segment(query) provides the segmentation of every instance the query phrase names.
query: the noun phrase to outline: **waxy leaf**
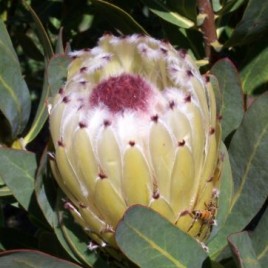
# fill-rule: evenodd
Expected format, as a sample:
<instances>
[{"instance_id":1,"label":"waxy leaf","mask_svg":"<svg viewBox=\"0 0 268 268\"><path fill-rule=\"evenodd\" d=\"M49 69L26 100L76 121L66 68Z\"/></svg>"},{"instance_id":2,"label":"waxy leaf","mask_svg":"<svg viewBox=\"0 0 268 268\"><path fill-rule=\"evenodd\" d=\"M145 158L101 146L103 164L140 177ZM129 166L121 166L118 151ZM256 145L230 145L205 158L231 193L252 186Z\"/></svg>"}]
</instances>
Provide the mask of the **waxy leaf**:
<instances>
[{"instance_id":1,"label":"waxy leaf","mask_svg":"<svg viewBox=\"0 0 268 268\"><path fill-rule=\"evenodd\" d=\"M71 60L70 57L65 54L57 55L53 56L48 64L47 69L45 72L45 75L42 95L36 116L33 124L31 129L27 135L24 140L27 143L34 139L41 129L46 121L48 116L48 108L46 104L47 99L51 96L53 96L58 92L60 88L64 83L65 79L67 75L67 67Z\"/></svg>"},{"instance_id":2,"label":"waxy leaf","mask_svg":"<svg viewBox=\"0 0 268 268\"><path fill-rule=\"evenodd\" d=\"M3 114L8 121L10 129L11 139L15 139L24 129L28 121L29 116L30 112L30 96L28 88L22 75L19 63L17 56L13 47L9 36L6 30L4 23L0 19L0 109Z\"/></svg>"},{"instance_id":3,"label":"waxy leaf","mask_svg":"<svg viewBox=\"0 0 268 268\"><path fill-rule=\"evenodd\" d=\"M0 176L4 181L20 204L27 210L28 210L31 200L34 188L34 182L35 174L37 167L36 157L33 153L22 150L16 150L5 148L0 148Z\"/></svg>"},{"instance_id":4,"label":"waxy leaf","mask_svg":"<svg viewBox=\"0 0 268 268\"><path fill-rule=\"evenodd\" d=\"M81 263L82 263L88 267L103 268L107 267L107 265L100 255L95 254L95 252L91 251L88 247L90 240L89 238L80 226L76 223L71 215L67 210L63 211L64 209L64 203L62 200L62 196L59 192L57 203L57 213L59 220L59 226L54 229L57 236L61 244L64 248L69 254L74 259Z\"/></svg>"},{"instance_id":5,"label":"waxy leaf","mask_svg":"<svg viewBox=\"0 0 268 268\"><path fill-rule=\"evenodd\" d=\"M222 138L224 139L233 131L240 125L243 115L243 104L241 83L237 69L235 67L229 59L223 59L216 62L211 69L211 73L217 77L222 97L222 104L219 113L222 117L221 121L222 127Z\"/></svg>"},{"instance_id":6,"label":"waxy leaf","mask_svg":"<svg viewBox=\"0 0 268 268\"><path fill-rule=\"evenodd\" d=\"M47 119L48 115L46 104L47 99L49 95L49 87L47 79L47 72L45 69L44 76L44 80L41 97L39 103L37 111L31 127L24 139L25 144L27 144L31 142L39 133L41 129L45 123ZM37 32L39 39L44 51L44 58L46 67L48 63L50 58L52 57L54 53L48 36L43 26L41 21L37 15L31 7L24 1L23 2L23 3L25 7L30 13L32 17L36 27Z\"/></svg>"},{"instance_id":7,"label":"waxy leaf","mask_svg":"<svg viewBox=\"0 0 268 268\"><path fill-rule=\"evenodd\" d=\"M252 245L255 251L257 259L261 266L264 267L267 265L268 261L268 234L267 230L268 222L268 210L266 206L266 209L259 222L257 226L254 230L255 231L250 233L250 234Z\"/></svg>"},{"instance_id":8,"label":"waxy leaf","mask_svg":"<svg viewBox=\"0 0 268 268\"><path fill-rule=\"evenodd\" d=\"M9 251L5 251L0 253L0 258L1 268L34 268L70 268L77 268L82 267L75 264L49 255L38 251L30 250L11 250Z\"/></svg>"},{"instance_id":9,"label":"waxy leaf","mask_svg":"<svg viewBox=\"0 0 268 268\"><path fill-rule=\"evenodd\" d=\"M211 1L212 7L214 12L217 12L221 10L223 6L222 5L221 1L219 0L213 0Z\"/></svg>"},{"instance_id":10,"label":"waxy leaf","mask_svg":"<svg viewBox=\"0 0 268 268\"><path fill-rule=\"evenodd\" d=\"M177 26L180 27L188 29L194 26L194 22L189 19L183 15L176 11L171 10L168 6L163 3L163 1L155 0L142 0L142 2L146 5L147 5L151 12L152 12L164 20ZM189 2L188 5L189 7Z\"/></svg>"},{"instance_id":11,"label":"waxy leaf","mask_svg":"<svg viewBox=\"0 0 268 268\"><path fill-rule=\"evenodd\" d=\"M226 237L232 233L242 231L260 209L267 197L268 187L267 181L268 177L268 167L267 163L268 147L268 115L267 111L268 107L268 94L264 94L255 101L250 107L245 114L241 124L232 138L229 149L229 154L234 180L234 194L229 211L229 215L224 226L212 240L210 243L210 252L211 256L215 257L227 242Z\"/></svg>"},{"instance_id":12,"label":"waxy leaf","mask_svg":"<svg viewBox=\"0 0 268 268\"><path fill-rule=\"evenodd\" d=\"M31 15L34 22L40 42L44 50L44 54L46 62L54 55L53 50L49 37L46 32L44 27L41 21L38 16L35 12L31 7L31 6L26 3L26 1L22 1L24 6L29 12Z\"/></svg>"},{"instance_id":13,"label":"waxy leaf","mask_svg":"<svg viewBox=\"0 0 268 268\"><path fill-rule=\"evenodd\" d=\"M251 53L257 52L257 55L254 55L254 58L249 61L244 67L241 71L241 76L243 89L245 93L249 94L253 94L255 90L266 89L268 84L267 70L268 68L268 46L261 50L259 47L255 47L257 48L252 48L250 52Z\"/></svg>"},{"instance_id":14,"label":"waxy leaf","mask_svg":"<svg viewBox=\"0 0 268 268\"><path fill-rule=\"evenodd\" d=\"M246 0L224 0L226 1L218 0L212 0L212 3L214 12L217 12L220 16L226 14L227 12L231 12L234 11L240 7L245 1Z\"/></svg>"},{"instance_id":15,"label":"waxy leaf","mask_svg":"<svg viewBox=\"0 0 268 268\"><path fill-rule=\"evenodd\" d=\"M142 33L147 34L146 30L125 11L117 6L107 1L99 0L91 0L92 3L97 9L100 12L101 16L105 17L107 20L111 22L114 27L120 30L125 34Z\"/></svg>"},{"instance_id":16,"label":"waxy leaf","mask_svg":"<svg viewBox=\"0 0 268 268\"><path fill-rule=\"evenodd\" d=\"M180 15L185 17L193 21L197 20L196 19L197 14L196 1L197 0L165 0L167 1L154 1L159 3L157 4L159 5L163 5L168 9L175 12L180 14ZM148 6L152 4L152 1L146 1L146 3Z\"/></svg>"},{"instance_id":17,"label":"waxy leaf","mask_svg":"<svg viewBox=\"0 0 268 268\"><path fill-rule=\"evenodd\" d=\"M54 230L58 224L58 218L56 212L57 187L55 181L52 177L47 166L48 165L47 160L47 148L45 148L45 149L41 157L41 158L37 171L36 175L35 188L36 199L41 210L43 214L47 221Z\"/></svg>"},{"instance_id":18,"label":"waxy leaf","mask_svg":"<svg viewBox=\"0 0 268 268\"><path fill-rule=\"evenodd\" d=\"M60 28L60 29L57 39L56 48L55 50L56 54L64 54L65 52L63 37L63 28Z\"/></svg>"},{"instance_id":19,"label":"waxy leaf","mask_svg":"<svg viewBox=\"0 0 268 268\"><path fill-rule=\"evenodd\" d=\"M256 257L256 254L253 247L249 236L247 232L240 232L242 233L237 233L230 236L229 235L228 241L234 257L238 266L238 267L243 268L261 268L261 267Z\"/></svg>"},{"instance_id":20,"label":"waxy leaf","mask_svg":"<svg viewBox=\"0 0 268 268\"><path fill-rule=\"evenodd\" d=\"M267 15L268 11L268 2L261 0L249 0L245 11L241 20L236 27L231 37L225 45L227 47L244 44L254 40L258 36L266 31L267 33L268 25L268 19Z\"/></svg>"},{"instance_id":21,"label":"waxy leaf","mask_svg":"<svg viewBox=\"0 0 268 268\"><path fill-rule=\"evenodd\" d=\"M128 209L123 218L119 223L116 230L116 242L126 256L140 267L144 267L148 268L153 267L201 267L203 262L207 257L207 255L202 247L191 237L177 228L157 213L150 209L137 205Z\"/></svg>"},{"instance_id":22,"label":"waxy leaf","mask_svg":"<svg viewBox=\"0 0 268 268\"><path fill-rule=\"evenodd\" d=\"M53 96L58 93L59 89L63 86L67 76L67 68L71 61L70 57L64 54L62 55L57 55L52 58L49 63L48 68L48 74L49 92L49 96Z\"/></svg>"}]
</instances>

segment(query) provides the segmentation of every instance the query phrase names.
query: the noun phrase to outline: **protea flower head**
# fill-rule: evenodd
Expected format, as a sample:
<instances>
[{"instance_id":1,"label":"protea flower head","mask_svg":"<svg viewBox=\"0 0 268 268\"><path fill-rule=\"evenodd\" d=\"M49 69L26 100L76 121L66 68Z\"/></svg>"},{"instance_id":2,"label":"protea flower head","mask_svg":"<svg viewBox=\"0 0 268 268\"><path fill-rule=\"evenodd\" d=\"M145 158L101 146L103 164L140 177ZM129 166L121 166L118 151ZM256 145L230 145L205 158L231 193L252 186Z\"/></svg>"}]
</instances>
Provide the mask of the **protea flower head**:
<instances>
[{"instance_id":1,"label":"protea flower head","mask_svg":"<svg viewBox=\"0 0 268 268\"><path fill-rule=\"evenodd\" d=\"M68 68L67 81L51 101L50 130L55 149L55 157L51 165L58 183L68 198L66 204L79 224L87 231L92 239L102 245L107 244L115 246L114 233L117 224L128 207L137 204L147 206L158 212L179 228L202 241L206 238L215 222L218 193L217 187L221 174L221 165L219 148L220 140L220 129L216 114L215 96L208 80L202 76L191 57L183 50L177 50L168 42L156 40L147 36L134 35L123 37L116 37L112 35L105 35L100 39L97 47L71 53L72 61Z\"/></svg>"}]
</instances>

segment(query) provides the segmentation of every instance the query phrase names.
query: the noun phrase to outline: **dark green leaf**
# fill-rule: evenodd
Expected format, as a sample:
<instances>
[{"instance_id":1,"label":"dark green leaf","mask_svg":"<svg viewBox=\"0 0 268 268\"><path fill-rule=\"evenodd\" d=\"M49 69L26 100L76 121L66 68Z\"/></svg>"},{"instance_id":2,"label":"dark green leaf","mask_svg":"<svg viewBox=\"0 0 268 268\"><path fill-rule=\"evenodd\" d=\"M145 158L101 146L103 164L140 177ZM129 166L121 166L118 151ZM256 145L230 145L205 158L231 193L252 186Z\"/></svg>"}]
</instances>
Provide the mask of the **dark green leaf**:
<instances>
[{"instance_id":1,"label":"dark green leaf","mask_svg":"<svg viewBox=\"0 0 268 268\"><path fill-rule=\"evenodd\" d=\"M48 84L47 71L45 70L44 76L44 80L43 84L42 93L39 103L37 111L34 119L30 129L26 136L24 138L24 142L26 145L35 139L36 135L37 136L44 125L47 119L48 115L47 107L46 102L48 98L49 94L49 88Z\"/></svg>"},{"instance_id":2,"label":"dark green leaf","mask_svg":"<svg viewBox=\"0 0 268 268\"><path fill-rule=\"evenodd\" d=\"M180 27L188 29L194 26L194 22L189 19L183 15L182 15L178 12L170 9L170 7L169 7L162 2L164 1L156 0L142 0L142 2L146 5L147 5L151 12L152 12L164 20L177 26Z\"/></svg>"},{"instance_id":3,"label":"dark green leaf","mask_svg":"<svg viewBox=\"0 0 268 268\"><path fill-rule=\"evenodd\" d=\"M41 159L37 172L36 177L35 188L36 198L39 206L43 214L47 221L54 230L58 224L58 219L55 208L56 206L57 193L56 189L56 185L54 180L48 170L47 155L47 149L45 149L41 158Z\"/></svg>"},{"instance_id":4,"label":"dark green leaf","mask_svg":"<svg viewBox=\"0 0 268 268\"><path fill-rule=\"evenodd\" d=\"M77 262L79 262L79 260L74 254L74 253L68 244L64 236L59 222L62 217L60 216L63 214L54 210L54 204L49 202L50 199L51 201L51 196L46 196L50 194L51 190L50 188L46 189L46 185L44 183L42 179L42 175L40 173L37 178L36 187L36 193L39 204L42 211L47 220L51 226L52 226L58 241L66 253L70 257ZM56 201L55 208L56 208L61 205L62 200L61 199L62 195L60 194L61 195L57 195L57 199ZM41 204L42 200L44 200L45 204Z\"/></svg>"},{"instance_id":5,"label":"dark green leaf","mask_svg":"<svg viewBox=\"0 0 268 268\"><path fill-rule=\"evenodd\" d=\"M234 135L229 148L229 154L234 180L234 195L230 209L229 216L224 226L210 243L210 254L215 257L219 251L223 248L223 243L219 243L221 240L226 242L226 238L229 234L240 231L246 226L259 210L267 197L268 187L267 181L268 177L268 167L267 163L268 147L268 93L259 97L251 106L245 114L242 123Z\"/></svg>"},{"instance_id":6,"label":"dark green leaf","mask_svg":"<svg viewBox=\"0 0 268 268\"><path fill-rule=\"evenodd\" d=\"M49 95L49 88L47 79L47 71L45 70L43 82L42 94L40 99L38 108L33 122L31 128L27 134L24 139L25 144L27 144L33 140L39 133L41 129L45 123L48 116L46 104L46 101ZM52 57L54 53L48 36L43 26L41 21L37 15L31 7L24 1L23 2L23 3L25 7L30 13L31 14L35 24L40 42L43 47L44 51L45 63L47 67L50 58Z\"/></svg>"},{"instance_id":7,"label":"dark green leaf","mask_svg":"<svg viewBox=\"0 0 268 268\"><path fill-rule=\"evenodd\" d=\"M37 166L36 158L35 154L22 150L16 150L4 148L0 148L0 176L4 181L18 201L27 211L31 200L34 188L34 179Z\"/></svg>"},{"instance_id":8,"label":"dark green leaf","mask_svg":"<svg viewBox=\"0 0 268 268\"><path fill-rule=\"evenodd\" d=\"M122 9L115 5L114 5L107 1L97 0L91 0L91 1L94 5L100 15L107 19L116 29L120 30L124 34L142 33L147 34L146 30L137 22L126 12Z\"/></svg>"},{"instance_id":9,"label":"dark green leaf","mask_svg":"<svg viewBox=\"0 0 268 268\"><path fill-rule=\"evenodd\" d=\"M254 232L250 233L251 241L252 239L252 244L257 256L257 259L262 267L266 266L268 262L268 234L267 230L268 222L268 210L266 206L266 209L260 220L260 221L257 226L254 230Z\"/></svg>"},{"instance_id":10,"label":"dark green leaf","mask_svg":"<svg viewBox=\"0 0 268 268\"><path fill-rule=\"evenodd\" d=\"M220 15L226 14L226 13L235 11L236 10L246 1L244 0L227 0L223 1L219 0L212 0L213 6L213 10L219 14Z\"/></svg>"},{"instance_id":11,"label":"dark green leaf","mask_svg":"<svg viewBox=\"0 0 268 268\"><path fill-rule=\"evenodd\" d=\"M40 40L41 45L42 45L44 50L44 54L46 62L52 57L54 53L53 52L52 46L49 38L41 21L38 16L35 12L31 7L31 6L27 4L25 0L23 0L23 4L25 8L29 11L32 17L36 27L38 36Z\"/></svg>"},{"instance_id":12,"label":"dark green leaf","mask_svg":"<svg viewBox=\"0 0 268 268\"><path fill-rule=\"evenodd\" d=\"M258 36L267 32L268 28L268 19L267 15L268 11L268 2L261 0L249 0L245 11L241 20L235 29L231 37L225 45L227 47L244 44L254 40Z\"/></svg>"},{"instance_id":13,"label":"dark green leaf","mask_svg":"<svg viewBox=\"0 0 268 268\"><path fill-rule=\"evenodd\" d=\"M265 49L260 50L258 46L257 55L254 55L254 58L249 59L249 61L244 67L241 71L242 84L244 92L250 94L254 93L255 90L260 88L264 86L266 88L267 88L268 80L267 74L268 64L268 47L263 48ZM255 49L253 47L253 49L251 51Z\"/></svg>"},{"instance_id":14,"label":"dark green leaf","mask_svg":"<svg viewBox=\"0 0 268 268\"><path fill-rule=\"evenodd\" d=\"M107 267L107 265L102 258L93 252L89 250L88 245L90 241L89 237L86 234L83 230L78 224L74 222L74 220L71 215L68 211L63 212L64 208L63 209L64 203L60 197L62 195L59 195L58 202L58 215L60 224L55 230L57 236L62 245L69 254L71 256L88 267L103 268Z\"/></svg>"},{"instance_id":15,"label":"dark green leaf","mask_svg":"<svg viewBox=\"0 0 268 268\"><path fill-rule=\"evenodd\" d=\"M30 112L30 98L29 91L25 82L22 76L18 59L13 47L9 36L6 30L4 23L0 19L0 109L8 121L11 131L11 138L14 139L23 131L28 121L29 116Z\"/></svg>"},{"instance_id":16,"label":"dark green leaf","mask_svg":"<svg viewBox=\"0 0 268 268\"><path fill-rule=\"evenodd\" d=\"M259 264L254 250L252 246L252 244L247 232L242 232L240 233L232 234L228 239L229 244L232 250L232 252L238 266L238 267L243 268L261 268L260 264Z\"/></svg>"},{"instance_id":17,"label":"dark green leaf","mask_svg":"<svg viewBox=\"0 0 268 268\"><path fill-rule=\"evenodd\" d=\"M116 239L117 243L126 256L140 267L144 267L148 268L153 267L201 267L203 262L207 256L203 248L191 237L177 228L157 213L150 209L140 206L132 206L125 214L123 218L118 224L116 232Z\"/></svg>"},{"instance_id":18,"label":"dark green leaf","mask_svg":"<svg viewBox=\"0 0 268 268\"><path fill-rule=\"evenodd\" d=\"M240 125L243 115L243 108L242 91L240 78L236 68L229 59L222 59L215 63L210 72L217 77L222 97L222 103L221 110L219 111L222 118L221 122L222 126L222 134L223 140L233 131Z\"/></svg>"},{"instance_id":19,"label":"dark green leaf","mask_svg":"<svg viewBox=\"0 0 268 268\"><path fill-rule=\"evenodd\" d=\"M165 4L169 9L178 13L193 21L197 20L196 19L197 13L196 4L196 0L168 0L164 2L166 3Z\"/></svg>"},{"instance_id":20,"label":"dark green leaf","mask_svg":"<svg viewBox=\"0 0 268 268\"><path fill-rule=\"evenodd\" d=\"M217 12L221 10L222 8L222 4L220 0L213 0L211 1L212 7L214 12Z\"/></svg>"},{"instance_id":21,"label":"dark green leaf","mask_svg":"<svg viewBox=\"0 0 268 268\"><path fill-rule=\"evenodd\" d=\"M48 80L50 92L49 93L50 96L54 96L57 93L64 83L66 79L67 75L67 68L71 61L71 59L69 56L62 54L64 55L58 55L53 57L50 61L48 67Z\"/></svg>"},{"instance_id":22,"label":"dark green leaf","mask_svg":"<svg viewBox=\"0 0 268 268\"><path fill-rule=\"evenodd\" d=\"M75 264L49 255L38 251L28 250L13 250L9 251L5 251L0 253L0 258L1 268L36 268L75 268L82 267Z\"/></svg>"},{"instance_id":23,"label":"dark green leaf","mask_svg":"<svg viewBox=\"0 0 268 268\"><path fill-rule=\"evenodd\" d=\"M55 234L58 240L58 241L62 247L68 255L71 258L75 261L79 263L80 262L78 258L75 255L65 239L65 238L60 228L61 227L58 227L54 229Z\"/></svg>"},{"instance_id":24,"label":"dark green leaf","mask_svg":"<svg viewBox=\"0 0 268 268\"><path fill-rule=\"evenodd\" d=\"M57 40L56 47L55 52L56 50L56 54L64 54L65 52L63 41L63 28L60 28L60 29Z\"/></svg>"}]
</instances>

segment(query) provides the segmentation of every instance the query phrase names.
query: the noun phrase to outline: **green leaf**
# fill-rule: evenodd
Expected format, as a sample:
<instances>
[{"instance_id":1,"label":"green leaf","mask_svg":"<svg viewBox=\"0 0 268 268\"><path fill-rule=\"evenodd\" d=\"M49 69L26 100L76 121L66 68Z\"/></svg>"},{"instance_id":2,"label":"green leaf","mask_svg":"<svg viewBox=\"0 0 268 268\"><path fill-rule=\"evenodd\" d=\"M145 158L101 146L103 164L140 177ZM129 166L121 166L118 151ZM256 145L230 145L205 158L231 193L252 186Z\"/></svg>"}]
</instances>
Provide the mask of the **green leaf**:
<instances>
[{"instance_id":1,"label":"green leaf","mask_svg":"<svg viewBox=\"0 0 268 268\"><path fill-rule=\"evenodd\" d=\"M256 50L257 54L252 58L250 58L248 62L241 71L242 84L244 92L248 94L251 94L258 89L261 89L262 87L267 88L268 80L267 72L268 66L268 48L267 46L263 49L261 51L259 47L251 49L251 53Z\"/></svg>"},{"instance_id":2,"label":"green leaf","mask_svg":"<svg viewBox=\"0 0 268 268\"><path fill-rule=\"evenodd\" d=\"M56 54L64 54L65 52L63 38L63 28L60 28L60 30L57 38L56 49L55 48Z\"/></svg>"},{"instance_id":3,"label":"green leaf","mask_svg":"<svg viewBox=\"0 0 268 268\"><path fill-rule=\"evenodd\" d=\"M75 268L82 267L75 264L49 255L38 251L30 250L12 250L8 251L0 252L0 256L1 268L36 268Z\"/></svg>"},{"instance_id":4,"label":"green leaf","mask_svg":"<svg viewBox=\"0 0 268 268\"><path fill-rule=\"evenodd\" d=\"M49 96L53 96L57 93L64 83L66 79L67 75L67 68L71 61L71 59L68 55L62 54L64 55L57 55L52 58L49 63L48 68L48 74L49 92Z\"/></svg>"},{"instance_id":5,"label":"green leaf","mask_svg":"<svg viewBox=\"0 0 268 268\"><path fill-rule=\"evenodd\" d=\"M21 1L23 2L24 7L28 10L32 17L35 25L40 42L44 50L44 54L46 62L50 61L49 60L53 55L54 54L53 50L49 37L46 32L44 27L41 21L38 16L35 12L31 7L31 6L27 4L25 0Z\"/></svg>"},{"instance_id":6,"label":"green leaf","mask_svg":"<svg viewBox=\"0 0 268 268\"><path fill-rule=\"evenodd\" d=\"M44 75L42 92L37 111L31 127L24 139L24 141L26 145L32 141L39 133L41 129L45 123L47 119L48 115L46 104L46 101L49 95L49 88L47 79L47 72L45 69ZM23 4L25 7L30 13L32 15L40 42L44 50L45 63L46 67L47 67L49 60L53 55L53 50L48 36L43 26L41 21L37 15L31 7L24 1L23 0Z\"/></svg>"},{"instance_id":7,"label":"green leaf","mask_svg":"<svg viewBox=\"0 0 268 268\"><path fill-rule=\"evenodd\" d=\"M268 234L267 230L268 222L268 210L266 206L266 209L259 222L257 226L254 230L254 232L251 232L250 235L253 247L256 253L257 257L257 259L262 267L266 266L268 262Z\"/></svg>"},{"instance_id":8,"label":"green leaf","mask_svg":"<svg viewBox=\"0 0 268 268\"><path fill-rule=\"evenodd\" d=\"M232 252L238 266L238 267L243 268L261 268L260 264L258 262L254 249L253 249L251 241L247 232L242 232L240 233L232 234L228 239L229 244L231 248Z\"/></svg>"},{"instance_id":9,"label":"green leaf","mask_svg":"<svg viewBox=\"0 0 268 268\"><path fill-rule=\"evenodd\" d=\"M89 238L80 226L76 223L71 215L68 211L64 210L64 203L62 199L62 195L60 193L58 196L57 208L57 212L59 220L59 227L55 228L55 232L59 240L64 248L69 254L73 258L78 261L82 263L87 267L104 268L108 266L103 259L98 255L88 249L88 244L90 240Z\"/></svg>"},{"instance_id":10,"label":"green leaf","mask_svg":"<svg viewBox=\"0 0 268 268\"><path fill-rule=\"evenodd\" d=\"M219 14L219 15L223 15L229 12L232 12L238 9L245 1L246 0L227 0L223 1L219 0L212 0L213 6L213 10Z\"/></svg>"},{"instance_id":11,"label":"green leaf","mask_svg":"<svg viewBox=\"0 0 268 268\"><path fill-rule=\"evenodd\" d=\"M220 0L213 0L211 1L212 7L214 12L217 12L221 10L222 8L222 4Z\"/></svg>"},{"instance_id":12,"label":"green leaf","mask_svg":"<svg viewBox=\"0 0 268 268\"><path fill-rule=\"evenodd\" d=\"M254 41L256 37L268 30L268 19L267 15L268 11L268 2L261 0L249 0L245 11L241 20L236 27L231 37L225 45L227 47L239 45L242 45L249 42Z\"/></svg>"},{"instance_id":13,"label":"green leaf","mask_svg":"<svg viewBox=\"0 0 268 268\"><path fill-rule=\"evenodd\" d=\"M164 20L177 26L180 27L188 29L194 26L194 22L177 12L172 10L160 0L142 0L142 2L146 5L147 5L151 12L152 12Z\"/></svg>"},{"instance_id":14,"label":"green leaf","mask_svg":"<svg viewBox=\"0 0 268 268\"><path fill-rule=\"evenodd\" d=\"M65 238L60 227L58 227L54 229L55 234L58 240L58 241L62 247L68 255L71 258L75 261L79 263L80 262L79 260L73 252L72 250L65 239Z\"/></svg>"},{"instance_id":15,"label":"green leaf","mask_svg":"<svg viewBox=\"0 0 268 268\"><path fill-rule=\"evenodd\" d=\"M45 71L44 77L44 81L42 90L42 94L40 99L38 108L34 119L31 127L29 131L25 137L24 138L24 142L25 146L29 143L34 140L41 130L45 123L47 119L48 115L47 107L46 102L48 98L49 92L49 88L47 78L47 72Z\"/></svg>"},{"instance_id":16,"label":"green leaf","mask_svg":"<svg viewBox=\"0 0 268 268\"><path fill-rule=\"evenodd\" d=\"M43 153L41 157L40 163L36 174L35 189L36 198L39 206L43 214L47 221L54 230L58 224L58 219L56 211L57 187L57 186L54 180L48 170L47 155L47 148L46 148Z\"/></svg>"},{"instance_id":17,"label":"green leaf","mask_svg":"<svg viewBox=\"0 0 268 268\"><path fill-rule=\"evenodd\" d=\"M59 90L62 85L63 85L67 75L67 67L71 60L65 53L61 55L57 55L53 56L49 62L46 71L45 69L45 74L42 94L37 112L34 121L30 130L26 136L25 135L24 141L26 144L32 141L36 137L47 120L48 114L46 102L49 96L55 95Z\"/></svg>"},{"instance_id":18,"label":"green leaf","mask_svg":"<svg viewBox=\"0 0 268 268\"><path fill-rule=\"evenodd\" d=\"M24 129L28 121L30 113L30 105L31 107L29 91L24 79L23 78L17 56L5 27L4 23L0 19L0 109L9 123L11 135L11 139L15 139Z\"/></svg>"},{"instance_id":19,"label":"green leaf","mask_svg":"<svg viewBox=\"0 0 268 268\"><path fill-rule=\"evenodd\" d=\"M267 181L268 177L268 167L267 163L268 145L268 93L261 96L253 103L245 114L241 124L232 138L229 149L229 154L234 180L234 195L227 220L224 226L210 243L210 253L214 258L224 246L225 243L219 243L220 239L226 242L226 238L229 234L240 231L249 223L263 204L267 197L268 187Z\"/></svg>"},{"instance_id":20,"label":"green leaf","mask_svg":"<svg viewBox=\"0 0 268 268\"><path fill-rule=\"evenodd\" d=\"M191 237L177 228L157 213L150 209L138 205L130 208L125 214L123 218L119 223L116 230L116 240L118 245L127 257L139 266L148 268L153 267L201 267L203 262L207 257L207 255L202 247Z\"/></svg>"},{"instance_id":21,"label":"green leaf","mask_svg":"<svg viewBox=\"0 0 268 268\"><path fill-rule=\"evenodd\" d=\"M122 9L115 5L107 1L97 0L91 0L92 3L95 7L101 16L102 16L112 23L113 26L121 31L125 34L142 33L147 34L146 30L136 21L135 22L134 18Z\"/></svg>"},{"instance_id":22,"label":"green leaf","mask_svg":"<svg viewBox=\"0 0 268 268\"><path fill-rule=\"evenodd\" d=\"M196 1L197 0L166 0L165 2L165 6L169 8L170 10L174 11L187 18L193 21L195 21L197 16ZM162 1L157 1L160 2Z\"/></svg>"},{"instance_id":23,"label":"green leaf","mask_svg":"<svg viewBox=\"0 0 268 268\"><path fill-rule=\"evenodd\" d=\"M20 204L27 210L28 210L31 200L34 188L34 181L35 173L37 168L36 157L33 153L22 150L16 150L5 148L0 148L0 176L4 181Z\"/></svg>"},{"instance_id":24,"label":"green leaf","mask_svg":"<svg viewBox=\"0 0 268 268\"><path fill-rule=\"evenodd\" d=\"M224 139L233 131L240 125L243 115L243 104L241 83L238 72L234 65L230 60L226 58L218 61L214 64L210 72L217 77L222 97L222 104L221 108L219 112L222 117L221 123L222 127L222 138Z\"/></svg>"},{"instance_id":25,"label":"green leaf","mask_svg":"<svg viewBox=\"0 0 268 268\"><path fill-rule=\"evenodd\" d=\"M58 189L54 185L52 189L51 187L53 183L51 176L47 177L47 169L45 165L46 155L44 151L42 158L40 167L38 169L36 182L35 186L35 190L38 204L45 217L47 221L53 229L58 241L62 248L66 253L69 256L75 261L79 262L79 260L74 254L72 250L69 246L63 234L62 230L60 226L59 212L57 210L60 201L59 200L61 196L57 193L56 200L54 200L55 189Z\"/></svg>"}]
</instances>

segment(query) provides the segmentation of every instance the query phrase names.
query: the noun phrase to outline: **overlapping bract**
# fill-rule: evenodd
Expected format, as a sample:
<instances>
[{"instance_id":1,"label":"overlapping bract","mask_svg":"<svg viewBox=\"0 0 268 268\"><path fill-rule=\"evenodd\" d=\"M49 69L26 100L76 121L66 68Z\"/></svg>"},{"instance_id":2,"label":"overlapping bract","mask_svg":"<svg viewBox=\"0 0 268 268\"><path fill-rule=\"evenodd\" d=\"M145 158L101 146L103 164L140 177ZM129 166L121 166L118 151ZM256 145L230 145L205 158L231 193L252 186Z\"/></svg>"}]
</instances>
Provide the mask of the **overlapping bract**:
<instances>
[{"instance_id":1,"label":"overlapping bract","mask_svg":"<svg viewBox=\"0 0 268 268\"><path fill-rule=\"evenodd\" d=\"M73 60L68 69L68 76L65 84L51 101L50 122L50 130L55 149L55 158L50 162L58 183L68 198L66 204L78 222L97 243L115 245L114 238L115 227L129 206L139 204L150 207L158 212L178 227L201 240L205 239L215 221L218 193L217 189L221 174L220 141L220 127L217 119L214 93L208 77L204 78L186 51L174 49L169 43L144 36L134 35L120 38L110 35L104 35L96 48L70 53Z\"/></svg>"}]
</instances>

